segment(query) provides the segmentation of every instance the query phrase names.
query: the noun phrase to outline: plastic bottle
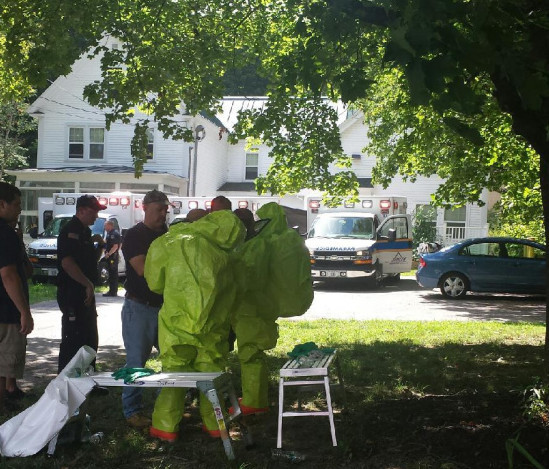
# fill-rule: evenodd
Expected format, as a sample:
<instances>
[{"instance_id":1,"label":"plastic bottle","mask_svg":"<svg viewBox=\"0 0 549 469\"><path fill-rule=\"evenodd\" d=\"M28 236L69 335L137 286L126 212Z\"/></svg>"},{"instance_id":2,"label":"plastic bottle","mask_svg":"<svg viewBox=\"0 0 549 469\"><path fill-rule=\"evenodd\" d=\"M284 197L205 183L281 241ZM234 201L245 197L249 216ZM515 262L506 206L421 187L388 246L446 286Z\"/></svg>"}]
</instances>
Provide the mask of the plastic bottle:
<instances>
[{"instance_id":1,"label":"plastic bottle","mask_svg":"<svg viewBox=\"0 0 549 469\"><path fill-rule=\"evenodd\" d=\"M272 455L272 459L284 460L288 461L292 463L298 463L303 461L307 458L304 454L294 451L285 451L281 449L272 449L271 453Z\"/></svg>"},{"instance_id":2,"label":"plastic bottle","mask_svg":"<svg viewBox=\"0 0 549 469\"><path fill-rule=\"evenodd\" d=\"M102 432L97 432L89 437L89 442L93 444L97 444L101 443L104 437L104 433Z\"/></svg>"}]
</instances>

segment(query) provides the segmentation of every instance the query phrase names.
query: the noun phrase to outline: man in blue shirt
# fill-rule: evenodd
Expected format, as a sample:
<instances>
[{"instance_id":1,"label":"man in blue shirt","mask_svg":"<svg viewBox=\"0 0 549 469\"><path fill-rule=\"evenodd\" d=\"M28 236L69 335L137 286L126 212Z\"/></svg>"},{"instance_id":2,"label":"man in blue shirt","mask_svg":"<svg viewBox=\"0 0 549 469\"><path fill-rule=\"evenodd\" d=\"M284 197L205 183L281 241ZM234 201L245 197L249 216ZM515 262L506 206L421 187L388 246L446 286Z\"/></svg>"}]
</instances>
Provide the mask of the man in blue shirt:
<instances>
[{"instance_id":1,"label":"man in blue shirt","mask_svg":"<svg viewBox=\"0 0 549 469\"><path fill-rule=\"evenodd\" d=\"M121 241L121 237L119 231L115 229L114 224L112 220L107 220L104 227L106 231L105 244L105 253L104 257L107 263L107 268L109 276L108 281L109 287L109 291L102 296L109 296L116 297L118 289L118 274L119 252Z\"/></svg>"}]
</instances>

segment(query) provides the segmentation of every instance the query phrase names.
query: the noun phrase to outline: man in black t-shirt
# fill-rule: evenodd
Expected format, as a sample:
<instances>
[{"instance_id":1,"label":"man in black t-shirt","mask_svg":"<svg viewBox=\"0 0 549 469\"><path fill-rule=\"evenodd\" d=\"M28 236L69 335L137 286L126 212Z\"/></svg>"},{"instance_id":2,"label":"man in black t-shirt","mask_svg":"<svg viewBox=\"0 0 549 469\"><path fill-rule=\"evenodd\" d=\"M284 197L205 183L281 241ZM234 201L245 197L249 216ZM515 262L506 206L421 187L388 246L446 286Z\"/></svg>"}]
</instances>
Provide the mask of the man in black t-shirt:
<instances>
[{"instance_id":1,"label":"man in black t-shirt","mask_svg":"<svg viewBox=\"0 0 549 469\"><path fill-rule=\"evenodd\" d=\"M58 363L58 373L64 368L83 345L87 345L97 351L98 345L97 314L95 300L95 283L97 279L97 265L95 249L89 226L93 225L98 216L98 211L108 208L104 205L100 204L96 197L89 195L83 195L77 199L76 210L76 215L64 226L59 235L57 243L57 260L59 272L57 279L57 299L62 315L62 335ZM95 366L95 361L91 364Z\"/></svg>"},{"instance_id":2,"label":"man in black t-shirt","mask_svg":"<svg viewBox=\"0 0 549 469\"><path fill-rule=\"evenodd\" d=\"M158 350L158 314L164 298L150 290L144 277L145 258L152 242L167 231L166 222L167 211L170 204L166 195L158 190L154 190L147 193L143 199L144 221L129 229L125 235L122 250L126 263L126 279L125 284L126 296L122 310L122 331L124 344L126 351L126 368L143 368L151 353L153 346ZM151 420L142 414L143 407L142 400L142 389L135 387L124 387L122 394L123 413L129 425L135 428L145 428L151 424Z\"/></svg>"},{"instance_id":3,"label":"man in black t-shirt","mask_svg":"<svg viewBox=\"0 0 549 469\"><path fill-rule=\"evenodd\" d=\"M119 231L114 228L114 224L112 220L106 220L105 225L106 234L105 241L105 257L107 264L107 268L109 276L108 280L109 288L108 292L102 296L111 296L116 297L118 289L118 273L119 249L121 241L121 237Z\"/></svg>"},{"instance_id":4,"label":"man in black t-shirt","mask_svg":"<svg viewBox=\"0 0 549 469\"><path fill-rule=\"evenodd\" d=\"M26 335L33 331L34 326L28 299L28 289L24 267L24 253L21 248L21 243L10 223L16 222L21 211L21 194L18 188L5 182L0 182L0 409L3 407L7 381L23 377L26 349Z\"/></svg>"}]
</instances>

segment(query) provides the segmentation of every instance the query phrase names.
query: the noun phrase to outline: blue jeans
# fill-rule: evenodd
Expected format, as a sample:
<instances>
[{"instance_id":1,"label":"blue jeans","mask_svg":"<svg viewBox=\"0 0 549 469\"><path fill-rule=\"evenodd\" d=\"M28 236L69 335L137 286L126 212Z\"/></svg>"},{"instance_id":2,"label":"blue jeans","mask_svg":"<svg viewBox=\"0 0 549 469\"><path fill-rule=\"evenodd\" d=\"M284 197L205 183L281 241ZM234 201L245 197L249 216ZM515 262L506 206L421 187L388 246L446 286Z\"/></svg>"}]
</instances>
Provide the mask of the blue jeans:
<instances>
[{"instance_id":1,"label":"blue jeans","mask_svg":"<svg viewBox=\"0 0 549 469\"><path fill-rule=\"evenodd\" d=\"M144 305L135 301L126 298L123 305L121 313L122 321L122 333L124 344L126 351L126 368L142 368L150 356L153 346L159 351L158 340L158 315L160 308ZM143 409L142 398L142 389L137 387L124 387L122 394L122 402L124 417L128 418Z\"/></svg>"}]
</instances>

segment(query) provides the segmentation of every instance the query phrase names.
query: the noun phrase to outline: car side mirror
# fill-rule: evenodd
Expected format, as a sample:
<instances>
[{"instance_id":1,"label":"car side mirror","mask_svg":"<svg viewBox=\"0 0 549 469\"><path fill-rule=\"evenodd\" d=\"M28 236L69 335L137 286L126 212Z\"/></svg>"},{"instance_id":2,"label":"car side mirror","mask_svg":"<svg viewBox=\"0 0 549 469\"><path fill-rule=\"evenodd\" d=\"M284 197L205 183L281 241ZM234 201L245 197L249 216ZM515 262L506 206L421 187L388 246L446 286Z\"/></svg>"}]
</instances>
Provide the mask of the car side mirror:
<instances>
[{"instance_id":1,"label":"car side mirror","mask_svg":"<svg viewBox=\"0 0 549 469\"><path fill-rule=\"evenodd\" d=\"M396 229L393 228L388 230L388 240L389 242L393 242L396 241Z\"/></svg>"}]
</instances>

